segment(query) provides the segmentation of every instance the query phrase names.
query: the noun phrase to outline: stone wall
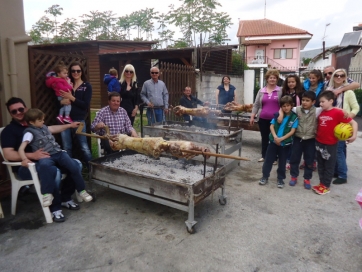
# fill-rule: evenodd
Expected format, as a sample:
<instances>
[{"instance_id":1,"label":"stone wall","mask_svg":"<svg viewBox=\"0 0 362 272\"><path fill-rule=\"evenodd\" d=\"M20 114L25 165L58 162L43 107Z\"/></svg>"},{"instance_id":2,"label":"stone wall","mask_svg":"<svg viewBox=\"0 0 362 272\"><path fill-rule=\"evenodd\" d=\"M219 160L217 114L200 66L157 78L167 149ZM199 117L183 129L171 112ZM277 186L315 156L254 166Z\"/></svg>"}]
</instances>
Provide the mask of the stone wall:
<instances>
[{"instance_id":1,"label":"stone wall","mask_svg":"<svg viewBox=\"0 0 362 272\"><path fill-rule=\"evenodd\" d=\"M222 77L225 75L210 73L202 73L202 83L200 80L200 74L197 75L196 82L196 88L197 94L199 99L203 101L208 101L214 104L216 100L215 95L216 89L221 83ZM244 81L242 77L238 76L230 76L231 80L231 84L235 86L236 90L236 94L237 102L241 103L243 100Z\"/></svg>"}]
</instances>

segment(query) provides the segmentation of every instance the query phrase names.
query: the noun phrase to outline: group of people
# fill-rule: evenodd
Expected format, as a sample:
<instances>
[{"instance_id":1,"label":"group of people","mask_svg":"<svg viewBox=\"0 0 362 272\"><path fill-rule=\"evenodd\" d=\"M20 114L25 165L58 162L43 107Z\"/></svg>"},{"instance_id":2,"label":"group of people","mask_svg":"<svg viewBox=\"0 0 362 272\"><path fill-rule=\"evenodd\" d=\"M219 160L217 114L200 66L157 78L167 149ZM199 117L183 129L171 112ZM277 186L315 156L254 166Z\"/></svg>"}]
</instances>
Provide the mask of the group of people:
<instances>
[{"instance_id":1,"label":"group of people","mask_svg":"<svg viewBox=\"0 0 362 272\"><path fill-rule=\"evenodd\" d=\"M22 166L12 168L22 180L31 179L28 163L34 162L41 184L41 192L43 196L43 206L50 208L54 222L65 222L65 217L61 209L78 210L81 206L72 200L72 194L76 191L84 202L92 201L92 197L85 189L85 183L81 175L82 167L80 160L72 159L73 139L77 141L83 156L86 167L92 158L86 137L75 133L80 123L85 123L82 132L86 131L85 119L87 115L92 95L92 86L87 80L83 66L78 62L73 62L68 68L62 63L46 75L46 85L54 90L61 107L57 119L60 125L48 126L44 125L45 114L40 109L28 109L21 98L13 97L7 101L6 106L12 118L11 123L5 127L1 135L1 142L5 158L10 161L22 161ZM112 134L125 133L133 137L139 137L132 126L139 107L139 97L135 71L133 65L126 65L119 81L120 88L113 82L108 98L108 105L99 111L91 126L92 131L101 135L105 133L104 126L109 126ZM151 109L155 106L156 118L163 118L163 111L168 111L168 92L164 83L158 79L159 71L157 67L151 67L151 79L144 83L141 93L141 98L149 107L148 120L152 119ZM61 133L62 147L58 144L52 134ZM113 67L110 71L110 75L117 77L117 72ZM104 141L110 154L111 150L108 141ZM65 180L61 181L62 173L68 174ZM162 110L161 115L158 109Z\"/></svg>"},{"instance_id":2,"label":"group of people","mask_svg":"<svg viewBox=\"0 0 362 272\"><path fill-rule=\"evenodd\" d=\"M358 128L356 123L353 119L359 111L359 106L353 90L358 88L359 84L348 78L346 70L329 66L324 68L323 75L320 70L312 70L302 86L299 76L292 74L287 76L282 87L277 86L280 71L272 69L265 74L266 84L257 94L250 119L250 124L258 123L262 140L261 157L258 161L263 162L262 177L258 184L263 185L267 184L273 164L278 164L277 175L277 186L283 189L286 176L286 170L290 170L289 186L296 186L299 174L299 169L304 169L304 189L312 189L316 193L322 195L330 192L330 187L333 177L337 177L332 184L343 184L347 182L346 148L346 141L339 141L334 135L334 128L340 123L350 123L353 128L353 135L347 142L351 143L355 140ZM320 184L315 186L311 186L310 180L317 164ZM299 166L303 154L304 164Z\"/></svg>"}]
</instances>

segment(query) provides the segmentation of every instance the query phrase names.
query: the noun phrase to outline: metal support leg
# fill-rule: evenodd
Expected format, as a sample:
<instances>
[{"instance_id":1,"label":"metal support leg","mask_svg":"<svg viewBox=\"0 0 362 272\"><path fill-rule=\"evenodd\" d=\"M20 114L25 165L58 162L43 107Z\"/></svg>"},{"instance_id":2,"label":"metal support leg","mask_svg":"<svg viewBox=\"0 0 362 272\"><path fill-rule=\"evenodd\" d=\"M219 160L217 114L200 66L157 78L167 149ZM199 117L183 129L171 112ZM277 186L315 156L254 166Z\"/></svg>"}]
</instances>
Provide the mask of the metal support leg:
<instances>
[{"instance_id":1,"label":"metal support leg","mask_svg":"<svg viewBox=\"0 0 362 272\"><path fill-rule=\"evenodd\" d=\"M192 192L190 195L190 196L188 208L188 219L189 220L185 221L187 231L191 234L195 233L195 230L194 225L198 222L194 220L194 196Z\"/></svg>"},{"instance_id":2,"label":"metal support leg","mask_svg":"<svg viewBox=\"0 0 362 272\"><path fill-rule=\"evenodd\" d=\"M227 197L225 195L225 185L224 183L221 187L221 195L219 197L219 204L221 205L225 205L227 202Z\"/></svg>"}]
</instances>

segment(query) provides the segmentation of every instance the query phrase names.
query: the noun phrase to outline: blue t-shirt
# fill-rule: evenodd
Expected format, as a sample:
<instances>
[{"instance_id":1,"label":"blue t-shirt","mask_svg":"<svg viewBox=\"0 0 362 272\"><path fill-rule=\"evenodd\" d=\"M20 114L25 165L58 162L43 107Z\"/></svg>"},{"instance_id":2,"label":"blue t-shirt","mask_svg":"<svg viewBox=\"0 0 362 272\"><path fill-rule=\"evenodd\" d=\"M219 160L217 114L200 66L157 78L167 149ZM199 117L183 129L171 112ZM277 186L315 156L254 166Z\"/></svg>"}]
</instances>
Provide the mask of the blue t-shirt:
<instances>
[{"instance_id":1,"label":"blue t-shirt","mask_svg":"<svg viewBox=\"0 0 362 272\"><path fill-rule=\"evenodd\" d=\"M285 127L287 124L288 118L289 120L289 115L285 115L282 122L279 127L278 131L276 133L279 139L280 138L284 136L285 135L283 135ZM298 119L297 119L291 124L291 128L293 128L297 129L298 125ZM276 118L274 118L271 120L271 124L275 124L276 120ZM281 146L284 146L284 141L282 141L281 144Z\"/></svg>"}]
</instances>

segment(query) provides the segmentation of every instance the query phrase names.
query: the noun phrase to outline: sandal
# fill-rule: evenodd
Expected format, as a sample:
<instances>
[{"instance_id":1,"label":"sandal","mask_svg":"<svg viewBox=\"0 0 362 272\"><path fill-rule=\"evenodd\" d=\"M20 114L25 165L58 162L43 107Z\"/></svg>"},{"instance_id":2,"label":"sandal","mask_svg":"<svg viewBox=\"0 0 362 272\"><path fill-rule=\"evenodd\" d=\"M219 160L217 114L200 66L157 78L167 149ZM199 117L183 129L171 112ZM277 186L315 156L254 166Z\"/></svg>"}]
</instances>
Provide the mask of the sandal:
<instances>
[{"instance_id":1,"label":"sandal","mask_svg":"<svg viewBox=\"0 0 362 272\"><path fill-rule=\"evenodd\" d=\"M80 206L72 200L69 201L60 203L62 204L60 205L70 210L79 210L80 208Z\"/></svg>"}]
</instances>

